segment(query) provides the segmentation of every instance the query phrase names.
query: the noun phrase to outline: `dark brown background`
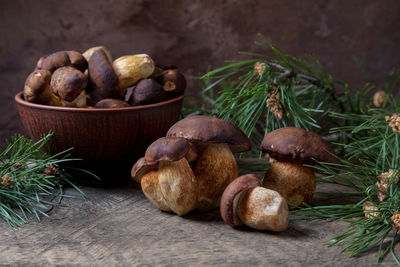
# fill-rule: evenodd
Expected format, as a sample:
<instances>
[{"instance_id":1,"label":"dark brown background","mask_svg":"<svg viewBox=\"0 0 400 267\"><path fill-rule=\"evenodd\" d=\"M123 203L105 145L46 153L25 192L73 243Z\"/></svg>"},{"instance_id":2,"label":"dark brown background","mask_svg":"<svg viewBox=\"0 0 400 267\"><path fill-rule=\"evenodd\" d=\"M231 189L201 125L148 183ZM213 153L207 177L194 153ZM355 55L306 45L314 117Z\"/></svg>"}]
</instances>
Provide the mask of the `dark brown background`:
<instances>
[{"instance_id":1,"label":"dark brown background","mask_svg":"<svg viewBox=\"0 0 400 267\"><path fill-rule=\"evenodd\" d=\"M158 62L178 65L190 80L194 76L204 73L208 66L217 67L222 65L224 60L237 58L237 51L256 51L254 41L258 40L257 33L261 33L286 52L298 56L309 54L315 54L336 78L344 80L357 87L362 85L362 73L352 62L352 56L357 56L371 75L371 81L380 83L391 68L400 66L398 51L400 39L399 23L400 13L400 2L395 0L391 1L316 1L264 0L240 1L236 0L214 1L152 1L148 0L122 1L93 0L89 1L2 1L0 11L0 79L1 87L0 120L0 140L10 137L14 132L23 132L12 97L23 88L25 78L32 70L38 58L52 52L65 49L83 51L92 46L105 45L112 51L114 58L131 53L148 53ZM189 95L194 96L201 88L201 84L190 82Z\"/></svg>"}]
</instances>

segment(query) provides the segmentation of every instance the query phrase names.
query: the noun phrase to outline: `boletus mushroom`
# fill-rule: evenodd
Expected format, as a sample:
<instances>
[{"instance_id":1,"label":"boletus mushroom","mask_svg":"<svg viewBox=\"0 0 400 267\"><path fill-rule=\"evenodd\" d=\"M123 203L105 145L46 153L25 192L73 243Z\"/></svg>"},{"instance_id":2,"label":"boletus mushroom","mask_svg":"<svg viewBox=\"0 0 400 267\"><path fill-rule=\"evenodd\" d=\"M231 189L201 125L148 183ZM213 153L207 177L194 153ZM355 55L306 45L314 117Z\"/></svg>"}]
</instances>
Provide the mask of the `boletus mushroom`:
<instances>
[{"instance_id":1,"label":"boletus mushroom","mask_svg":"<svg viewBox=\"0 0 400 267\"><path fill-rule=\"evenodd\" d=\"M137 54L135 55L127 55L116 59L112 64L112 65L119 80L119 85L121 89L121 96L125 96L125 89L135 84L142 79L148 78L154 71L155 66L154 62L151 57L146 54Z\"/></svg>"},{"instance_id":2,"label":"boletus mushroom","mask_svg":"<svg viewBox=\"0 0 400 267\"><path fill-rule=\"evenodd\" d=\"M138 160L133 167L131 174L133 179L141 184L142 190L152 204L161 210L166 211L172 211L180 216L184 215L191 211L195 208L197 199L197 181L189 163L197 158L197 153L193 145L183 138L163 137L152 143L147 149L144 157Z\"/></svg>"},{"instance_id":3,"label":"boletus mushroom","mask_svg":"<svg viewBox=\"0 0 400 267\"><path fill-rule=\"evenodd\" d=\"M24 91L24 99L29 102L40 104L44 104L58 106L62 106L60 98L53 93L50 87L51 76L51 72L47 70L43 69L44 70L36 70L30 74L27 78L25 82Z\"/></svg>"},{"instance_id":4,"label":"boletus mushroom","mask_svg":"<svg viewBox=\"0 0 400 267\"><path fill-rule=\"evenodd\" d=\"M263 182L264 187L278 191L287 201L289 205L298 206L305 202L310 202L314 194L316 188L315 173L312 168L304 165L313 165L319 162L337 163L338 161L331 146L318 135L312 132L296 127L285 127L273 131L267 134L262 141L261 148L262 152L266 152L273 161L271 166L266 173Z\"/></svg>"},{"instance_id":5,"label":"boletus mushroom","mask_svg":"<svg viewBox=\"0 0 400 267\"><path fill-rule=\"evenodd\" d=\"M50 71L52 74L56 69L67 66L71 66L83 72L87 69L88 63L81 53L74 51L59 51L51 54L47 56L41 57L37 63L36 70L44 69Z\"/></svg>"},{"instance_id":6,"label":"boletus mushroom","mask_svg":"<svg viewBox=\"0 0 400 267\"><path fill-rule=\"evenodd\" d=\"M244 224L252 228L261 230L282 231L287 228L289 221L289 217L288 206L285 199L276 191L262 187L259 178L254 174L248 174L239 177L227 186L222 195L220 207L221 216L226 223L231 226L239 226Z\"/></svg>"},{"instance_id":7,"label":"boletus mushroom","mask_svg":"<svg viewBox=\"0 0 400 267\"><path fill-rule=\"evenodd\" d=\"M85 89L88 83L88 79L86 75L77 69L72 67L66 66L67 67L62 67L55 70L51 78L50 87L53 93L60 98L63 106L74 107L86 107L86 96Z\"/></svg>"},{"instance_id":8,"label":"boletus mushroom","mask_svg":"<svg viewBox=\"0 0 400 267\"><path fill-rule=\"evenodd\" d=\"M235 158L232 152L242 152L250 150L251 146L247 137L234 123L213 117L203 116L191 116L177 122L167 132L167 137L182 137L194 144L198 152L198 156L196 160L193 164L193 171L198 183L198 187L197 208L202 211L210 210L219 206L221 197L224 190L228 184L238 177L238 166Z\"/></svg>"}]
</instances>

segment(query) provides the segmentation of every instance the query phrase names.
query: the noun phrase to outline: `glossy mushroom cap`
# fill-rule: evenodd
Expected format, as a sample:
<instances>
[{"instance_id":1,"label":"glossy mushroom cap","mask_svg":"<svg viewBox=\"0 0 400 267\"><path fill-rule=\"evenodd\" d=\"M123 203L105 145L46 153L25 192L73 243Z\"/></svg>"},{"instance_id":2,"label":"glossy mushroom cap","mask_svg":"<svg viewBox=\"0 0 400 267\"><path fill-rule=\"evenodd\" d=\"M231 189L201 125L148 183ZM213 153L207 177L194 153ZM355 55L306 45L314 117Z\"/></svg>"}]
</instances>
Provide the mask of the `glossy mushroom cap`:
<instances>
[{"instance_id":1,"label":"glossy mushroom cap","mask_svg":"<svg viewBox=\"0 0 400 267\"><path fill-rule=\"evenodd\" d=\"M57 106L61 106L62 104L60 98L52 93L50 86L51 76L51 72L43 69L44 70L36 70L30 74L27 78L25 82L24 91L24 98L26 101L41 104L45 104Z\"/></svg>"},{"instance_id":2,"label":"glossy mushroom cap","mask_svg":"<svg viewBox=\"0 0 400 267\"><path fill-rule=\"evenodd\" d=\"M188 161L193 161L197 156L197 152L194 146L184 138L170 137L162 137L157 140L150 145L147 149L145 153L145 157L144 157L147 162L151 162L168 161L177 161L181 159L186 156L188 159Z\"/></svg>"},{"instance_id":3,"label":"glossy mushroom cap","mask_svg":"<svg viewBox=\"0 0 400 267\"><path fill-rule=\"evenodd\" d=\"M132 106L128 103L124 101L117 99L109 98L105 98L107 99L103 99L96 103L94 107L97 108L119 108L126 107L130 107Z\"/></svg>"},{"instance_id":4,"label":"glossy mushroom cap","mask_svg":"<svg viewBox=\"0 0 400 267\"><path fill-rule=\"evenodd\" d=\"M213 117L203 116L191 116L177 122L168 130L167 135L169 137L182 137L192 142L227 143L233 152L243 152L251 149L250 141L247 137L236 125L231 122Z\"/></svg>"},{"instance_id":5,"label":"glossy mushroom cap","mask_svg":"<svg viewBox=\"0 0 400 267\"><path fill-rule=\"evenodd\" d=\"M240 220L236 213L237 205L241 195L246 191L252 188L256 187L261 186L261 182L258 177L254 174L247 174L237 178L226 187L223 194L221 199L220 210L221 216L226 223L231 226L238 226L244 224Z\"/></svg>"},{"instance_id":6,"label":"glossy mushroom cap","mask_svg":"<svg viewBox=\"0 0 400 267\"><path fill-rule=\"evenodd\" d=\"M194 146L184 138L163 137L153 142L147 149L144 157L138 160L133 167L131 173L133 179L140 182L140 177L144 175L146 172L157 168L158 162L163 161L168 161L170 162L177 161L185 157L186 157L189 162L195 160L197 156L197 152Z\"/></svg>"},{"instance_id":7,"label":"glossy mushroom cap","mask_svg":"<svg viewBox=\"0 0 400 267\"><path fill-rule=\"evenodd\" d=\"M285 127L273 131L267 134L264 138L261 145L261 150L269 154L270 157L280 161L286 161L295 162L301 164L313 164L316 162L325 162L338 163L338 159L334 156L335 152L328 143L315 133L296 127Z\"/></svg>"},{"instance_id":8,"label":"glossy mushroom cap","mask_svg":"<svg viewBox=\"0 0 400 267\"><path fill-rule=\"evenodd\" d=\"M54 94L58 96L63 100L70 102L77 98L86 87L88 82L87 78L82 72L77 69L72 67L67 66L63 67L57 69L53 74L51 78L50 86Z\"/></svg>"},{"instance_id":9,"label":"glossy mushroom cap","mask_svg":"<svg viewBox=\"0 0 400 267\"><path fill-rule=\"evenodd\" d=\"M88 64L86 60L83 55L76 51L58 51L47 56L43 57L39 60L37 64L36 69L44 69L49 71L53 73L57 69L66 66L71 66L83 72L87 69Z\"/></svg>"},{"instance_id":10,"label":"glossy mushroom cap","mask_svg":"<svg viewBox=\"0 0 400 267\"><path fill-rule=\"evenodd\" d=\"M90 57L88 64L88 70L90 82L94 89L91 93L96 95L103 99L106 98L110 98L119 96L119 83L118 78L115 73L113 69L112 65L104 51L100 49L93 51Z\"/></svg>"}]
</instances>

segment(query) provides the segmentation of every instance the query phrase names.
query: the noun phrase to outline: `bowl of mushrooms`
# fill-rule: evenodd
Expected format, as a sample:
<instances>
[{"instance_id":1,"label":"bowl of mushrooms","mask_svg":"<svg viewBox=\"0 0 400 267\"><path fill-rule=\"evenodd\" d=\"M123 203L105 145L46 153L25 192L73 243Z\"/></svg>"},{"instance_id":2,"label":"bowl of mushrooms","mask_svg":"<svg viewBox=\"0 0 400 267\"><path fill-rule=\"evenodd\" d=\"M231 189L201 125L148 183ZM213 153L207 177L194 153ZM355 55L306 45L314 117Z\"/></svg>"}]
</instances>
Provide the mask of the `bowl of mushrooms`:
<instances>
[{"instance_id":1,"label":"bowl of mushrooms","mask_svg":"<svg viewBox=\"0 0 400 267\"><path fill-rule=\"evenodd\" d=\"M110 52L103 46L88 49L82 54L76 51L59 51L40 58L33 72L27 77L23 92L18 93L15 97L20 118L27 132L33 140L37 140L49 132L54 132L50 142L51 153L57 153L72 147L71 156L82 159L85 164L110 167L126 162L129 167L138 158L142 156L146 148L155 140L165 135L167 131L180 117L186 84L185 78L176 67L156 64L151 57L145 54L128 55L112 60Z\"/></svg>"}]
</instances>

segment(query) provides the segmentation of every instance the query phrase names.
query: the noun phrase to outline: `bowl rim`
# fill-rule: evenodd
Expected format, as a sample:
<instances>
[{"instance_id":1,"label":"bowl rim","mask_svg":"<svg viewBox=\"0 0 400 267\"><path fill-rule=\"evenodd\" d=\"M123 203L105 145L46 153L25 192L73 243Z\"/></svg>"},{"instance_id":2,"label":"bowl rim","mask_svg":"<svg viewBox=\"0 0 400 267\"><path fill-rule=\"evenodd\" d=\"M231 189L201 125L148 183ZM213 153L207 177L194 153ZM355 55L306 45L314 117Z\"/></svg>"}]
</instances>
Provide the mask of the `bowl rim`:
<instances>
[{"instance_id":1,"label":"bowl rim","mask_svg":"<svg viewBox=\"0 0 400 267\"><path fill-rule=\"evenodd\" d=\"M178 102L184 98L184 94L179 96L168 100L156 103L129 107L113 108L87 108L67 107L55 106L33 103L23 100L23 90L22 92L17 93L14 98L17 103L23 106L30 107L30 108L46 110L53 111L60 111L83 112L115 112L124 111L137 110L150 109L156 107L167 105L173 103Z\"/></svg>"}]
</instances>

